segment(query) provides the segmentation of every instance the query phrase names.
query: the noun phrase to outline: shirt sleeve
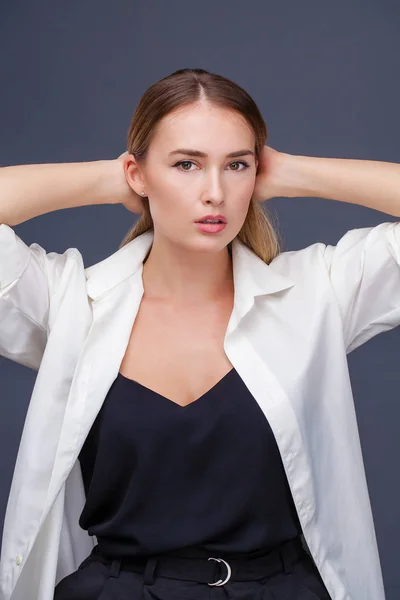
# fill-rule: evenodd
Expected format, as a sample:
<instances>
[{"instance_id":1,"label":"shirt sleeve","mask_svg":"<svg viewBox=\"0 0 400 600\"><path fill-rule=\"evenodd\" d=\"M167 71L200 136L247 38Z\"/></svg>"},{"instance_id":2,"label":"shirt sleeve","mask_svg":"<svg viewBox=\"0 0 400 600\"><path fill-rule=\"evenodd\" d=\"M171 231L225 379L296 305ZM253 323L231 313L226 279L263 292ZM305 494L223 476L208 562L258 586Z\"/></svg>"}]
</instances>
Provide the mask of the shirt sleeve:
<instances>
[{"instance_id":1,"label":"shirt sleeve","mask_svg":"<svg viewBox=\"0 0 400 600\"><path fill-rule=\"evenodd\" d=\"M48 338L48 327L50 299L52 293L68 259L68 250L65 254L48 253L39 245L34 243L28 247L10 226L0 223L0 355L34 370L38 370L41 362Z\"/></svg>"},{"instance_id":2,"label":"shirt sleeve","mask_svg":"<svg viewBox=\"0 0 400 600\"><path fill-rule=\"evenodd\" d=\"M400 324L400 222L381 223L374 227L350 230L338 241L336 246L324 245L324 257L331 283L341 311L347 354L352 351L376 335L394 328Z\"/></svg>"}]
</instances>

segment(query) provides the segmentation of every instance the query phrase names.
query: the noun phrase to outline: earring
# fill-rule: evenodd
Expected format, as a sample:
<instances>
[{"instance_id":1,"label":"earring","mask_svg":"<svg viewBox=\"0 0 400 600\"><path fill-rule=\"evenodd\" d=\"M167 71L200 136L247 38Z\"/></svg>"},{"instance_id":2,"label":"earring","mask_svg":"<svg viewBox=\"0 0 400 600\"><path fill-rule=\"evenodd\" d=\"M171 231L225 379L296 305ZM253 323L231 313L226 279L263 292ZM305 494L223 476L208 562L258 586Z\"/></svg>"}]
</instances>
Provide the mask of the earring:
<instances>
[{"instance_id":1,"label":"earring","mask_svg":"<svg viewBox=\"0 0 400 600\"><path fill-rule=\"evenodd\" d=\"M144 190L143 192L142 190L141 195L144 196L145 194Z\"/></svg>"}]
</instances>

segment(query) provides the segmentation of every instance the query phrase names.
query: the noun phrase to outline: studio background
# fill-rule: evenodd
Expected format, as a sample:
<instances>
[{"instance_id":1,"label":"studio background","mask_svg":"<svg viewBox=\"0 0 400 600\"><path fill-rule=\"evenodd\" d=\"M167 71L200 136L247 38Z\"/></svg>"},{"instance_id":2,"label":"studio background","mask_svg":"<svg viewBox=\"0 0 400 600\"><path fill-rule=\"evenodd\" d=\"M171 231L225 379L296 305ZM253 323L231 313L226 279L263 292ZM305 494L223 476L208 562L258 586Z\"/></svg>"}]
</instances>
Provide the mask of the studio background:
<instances>
[{"instance_id":1,"label":"studio background","mask_svg":"<svg viewBox=\"0 0 400 600\"><path fill-rule=\"evenodd\" d=\"M0 165L84 161L114 158L126 149L126 137L131 117L144 90L155 81L182 67L203 68L233 79L253 96L267 122L268 144L280 151L304 155L400 162L400 5L397 0L339 0L333 4L314 0L244 1L187 3L88 0L61 2L29 1L0 2ZM400 410L400 332L398 328L375 337L348 356L360 434L383 572L387 600L397 600L400 587L398 560L400 471L399 466ZM136 217L121 206L106 205L82 207L48 213L13 228L28 245L36 241L47 250L62 253L69 247L78 247L88 267L113 253ZM283 250L296 250L317 242L333 244L348 230L396 220L393 216L360 206L318 198L275 198L268 203L284 241ZM0 534L20 437L37 372L0 358Z\"/></svg>"}]
</instances>

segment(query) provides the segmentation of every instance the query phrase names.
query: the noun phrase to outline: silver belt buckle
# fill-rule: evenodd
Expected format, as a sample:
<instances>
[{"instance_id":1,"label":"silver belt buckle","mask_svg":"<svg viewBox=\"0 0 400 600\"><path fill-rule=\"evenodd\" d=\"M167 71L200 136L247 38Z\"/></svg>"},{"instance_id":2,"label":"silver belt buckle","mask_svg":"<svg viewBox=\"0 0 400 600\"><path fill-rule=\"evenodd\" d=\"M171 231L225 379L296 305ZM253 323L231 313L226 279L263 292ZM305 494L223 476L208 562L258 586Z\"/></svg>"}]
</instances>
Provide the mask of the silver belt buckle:
<instances>
[{"instance_id":1,"label":"silver belt buckle","mask_svg":"<svg viewBox=\"0 0 400 600\"><path fill-rule=\"evenodd\" d=\"M228 574L225 580L220 579L216 582L212 583L208 583L209 586L221 586L227 583L229 580L231 576L232 571L230 566L226 561L221 558L217 558L211 557L207 559L210 560L215 560L215 561L224 563L227 569Z\"/></svg>"}]
</instances>

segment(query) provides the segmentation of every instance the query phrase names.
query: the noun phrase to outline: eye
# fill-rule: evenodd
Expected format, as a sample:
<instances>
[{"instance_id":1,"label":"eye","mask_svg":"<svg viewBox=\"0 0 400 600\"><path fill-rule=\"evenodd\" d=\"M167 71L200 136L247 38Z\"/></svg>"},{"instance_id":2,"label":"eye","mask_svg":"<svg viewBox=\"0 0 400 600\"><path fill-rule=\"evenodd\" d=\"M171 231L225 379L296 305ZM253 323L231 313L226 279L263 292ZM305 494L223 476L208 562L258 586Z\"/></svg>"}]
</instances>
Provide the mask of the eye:
<instances>
[{"instance_id":1,"label":"eye","mask_svg":"<svg viewBox=\"0 0 400 600\"><path fill-rule=\"evenodd\" d=\"M235 164L239 165L240 164L244 166L244 168L240 170L244 170L248 168L249 168L250 165L245 161L235 161L233 163L229 163L232 165ZM239 169L232 169L237 171Z\"/></svg>"},{"instance_id":2,"label":"eye","mask_svg":"<svg viewBox=\"0 0 400 600\"><path fill-rule=\"evenodd\" d=\"M174 167L178 167L182 165L190 165L194 164L193 161L186 160L184 161L180 161L173 165ZM189 171L189 169L184 168L181 170L188 171Z\"/></svg>"},{"instance_id":3,"label":"eye","mask_svg":"<svg viewBox=\"0 0 400 600\"><path fill-rule=\"evenodd\" d=\"M181 167L182 165L182 170L186 171L190 171L190 167L189 169L185 168L183 168L183 165L192 165L196 164L192 161L188 160L183 160L185 161L180 161L173 165L173 167ZM229 164L232 165L243 165L244 169L230 169L234 171L244 170L250 167L250 165L245 161L235 161Z\"/></svg>"}]
</instances>

